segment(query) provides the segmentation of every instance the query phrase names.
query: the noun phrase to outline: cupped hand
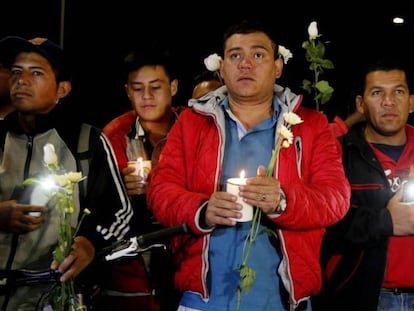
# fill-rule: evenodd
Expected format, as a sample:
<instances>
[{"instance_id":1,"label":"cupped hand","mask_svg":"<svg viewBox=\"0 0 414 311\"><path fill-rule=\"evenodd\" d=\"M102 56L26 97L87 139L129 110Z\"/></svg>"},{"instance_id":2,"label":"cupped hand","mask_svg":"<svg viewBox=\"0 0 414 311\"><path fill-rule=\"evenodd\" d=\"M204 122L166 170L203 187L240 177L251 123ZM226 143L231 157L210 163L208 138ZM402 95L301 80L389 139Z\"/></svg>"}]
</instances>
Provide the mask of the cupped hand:
<instances>
[{"instance_id":1,"label":"cupped hand","mask_svg":"<svg viewBox=\"0 0 414 311\"><path fill-rule=\"evenodd\" d=\"M0 202L0 230L7 232L14 233L26 233L38 229L41 225L43 221L45 216L44 216L47 211L47 207L43 206L34 205L28 204L21 204L16 202L16 200L10 200L6 201ZM29 214L37 211L38 216L33 216Z\"/></svg>"},{"instance_id":2,"label":"cupped hand","mask_svg":"<svg viewBox=\"0 0 414 311\"><path fill-rule=\"evenodd\" d=\"M240 195L245 202L259 208L266 214L271 214L275 213L280 203L281 197L281 189L279 180L271 176L266 176L266 168L260 164L257 171L257 176L253 177L247 178L245 185L239 187Z\"/></svg>"},{"instance_id":3,"label":"cupped hand","mask_svg":"<svg viewBox=\"0 0 414 311\"><path fill-rule=\"evenodd\" d=\"M135 169L130 166L128 166L121 170L121 171L126 189L129 196L142 194L146 193L147 185L147 184L143 179L141 176L134 174Z\"/></svg>"},{"instance_id":4,"label":"cupped hand","mask_svg":"<svg viewBox=\"0 0 414 311\"><path fill-rule=\"evenodd\" d=\"M238 197L234 195L227 192L214 192L210 197L206 208L205 215L205 222L207 226L212 227L217 225L221 225L234 226L236 223L236 221L229 218L239 218L243 215L239 212L242 208L242 204L236 203Z\"/></svg>"}]
</instances>

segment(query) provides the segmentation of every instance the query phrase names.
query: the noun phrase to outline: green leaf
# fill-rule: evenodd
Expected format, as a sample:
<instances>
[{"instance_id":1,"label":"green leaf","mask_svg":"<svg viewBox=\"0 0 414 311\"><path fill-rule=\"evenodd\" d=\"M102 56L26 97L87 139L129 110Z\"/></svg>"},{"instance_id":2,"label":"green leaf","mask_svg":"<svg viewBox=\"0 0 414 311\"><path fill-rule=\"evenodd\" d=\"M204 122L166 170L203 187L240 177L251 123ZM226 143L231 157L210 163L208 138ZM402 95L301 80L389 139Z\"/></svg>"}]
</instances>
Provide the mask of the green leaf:
<instances>
[{"instance_id":1,"label":"green leaf","mask_svg":"<svg viewBox=\"0 0 414 311\"><path fill-rule=\"evenodd\" d=\"M272 230L266 227L265 227L262 232L262 233L266 233L267 235L272 236L276 238L278 238L276 233Z\"/></svg>"},{"instance_id":2,"label":"green leaf","mask_svg":"<svg viewBox=\"0 0 414 311\"><path fill-rule=\"evenodd\" d=\"M332 61L327 59L325 59L320 62L322 63L320 63L323 68L329 69L333 69L335 68Z\"/></svg>"},{"instance_id":3,"label":"green leaf","mask_svg":"<svg viewBox=\"0 0 414 311\"><path fill-rule=\"evenodd\" d=\"M327 81L323 80L320 81L315 84L316 89L320 92L323 93L324 93L330 90L330 89L334 90L329 86L329 83Z\"/></svg>"},{"instance_id":4,"label":"green leaf","mask_svg":"<svg viewBox=\"0 0 414 311\"><path fill-rule=\"evenodd\" d=\"M324 80L323 80L321 81L320 81L315 85L316 89L321 93L319 94L318 95L318 100L322 101L321 102L321 104L324 104L328 102L331 98L334 91L334 89L330 86L328 82Z\"/></svg>"},{"instance_id":5,"label":"green leaf","mask_svg":"<svg viewBox=\"0 0 414 311\"><path fill-rule=\"evenodd\" d=\"M325 45L320 41L318 41L315 48L320 58L323 58L325 54Z\"/></svg>"},{"instance_id":6,"label":"green leaf","mask_svg":"<svg viewBox=\"0 0 414 311\"><path fill-rule=\"evenodd\" d=\"M312 86L310 81L306 79L304 79L302 83L302 88L310 94L311 94L312 90Z\"/></svg>"},{"instance_id":7,"label":"green leaf","mask_svg":"<svg viewBox=\"0 0 414 311\"><path fill-rule=\"evenodd\" d=\"M247 295L250 289L254 284L254 281L256 277L256 271L246 265L242 265L240 269L240 279L241 277L240 284L240 288L245 291L245 292Z\"/></svg>"},{"instance_id":8,"label":"green leaf","mask_svg":"<svg viewBox=\"0 0 414 311\"><path fill-rule=\"evenodd\" d=\"M331 99L332 93L324 93L326 94L322 94L321 103L321 104L325 104Z\"/></svg>"},{"instance_id":9,"label":"green leaf","mask_svg":"<svg viewBox=\"0 0 414 311\"><path fill-rule=\"evenodd\" d=\"M318 71L320 67L319 65L320 64L316 62L312 62L311 64L310 62L309 69L312 71Z\"/></svg>"},{"instance_id":10,"label":"green leaf","mask_svg":"<svg viewBox=\"0 0 414 311\"><path fill-rule=\"evenodd\" d=\"M305 50L309 49L310 43L309 41L304 41L302 44L302 48L306 49Z\"/></svg>"},{"instance_id":11,"label":"green leaf","mask_svg":"<svg viewBox=\"0 0 414 311\"><path fill-rule=\"evenodd\" d=\"M28 178L23 181L23 185L29 185L40 184L40 181L34 178Z\"/></svg>"}]
</instances>

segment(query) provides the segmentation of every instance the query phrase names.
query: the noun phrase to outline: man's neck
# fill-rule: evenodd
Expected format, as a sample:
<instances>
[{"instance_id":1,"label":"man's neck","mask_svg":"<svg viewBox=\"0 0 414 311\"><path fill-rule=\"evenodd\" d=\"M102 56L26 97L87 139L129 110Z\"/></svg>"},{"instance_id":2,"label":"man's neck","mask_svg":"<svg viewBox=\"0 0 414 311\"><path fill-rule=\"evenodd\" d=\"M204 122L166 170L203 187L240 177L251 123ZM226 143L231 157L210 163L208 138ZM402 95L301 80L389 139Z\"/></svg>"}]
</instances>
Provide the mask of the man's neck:
<instances>
[{"instance_id":1,"label":"man's neck","mask_svg":"<svg viewBox=\"0 0 414 311\"><path fill-rule=\"evenodd\" d=\"M398 133L387 136L386 135L382 135L379 133L373 130L371 127L367 126L364 131L364 135L366 140L370 143L378 144L391 145L396 146L403 145L406 143L407 139L406 133L404 128L398 132Z\"/></svg>"},{"instance_id":2,"label":"man's neck","mask_svg":"<svg viewBox=\"0 0 414 311\"><path fill-rule=\"evenodd\" d=\"M168 133L171 127L174 122L174 116L172 113L171 115L160 121L148 121L140 120L140 123L152 145L158 144L157 143L157 142L165 137Z\"/></svg>"},{"instance_id":3,"label":"man's neck","mask_svg":"<svg viewBox=\"0 0 414 311\"><path fill-rule=\"evenodd\" d=\"M250 129L268 118L273 115L273 102L271 101L264 102L251 105L240 104L233 102L229 102L229 107L232 112L243 125L246 129Z\"/></svg>"}]
</instances>

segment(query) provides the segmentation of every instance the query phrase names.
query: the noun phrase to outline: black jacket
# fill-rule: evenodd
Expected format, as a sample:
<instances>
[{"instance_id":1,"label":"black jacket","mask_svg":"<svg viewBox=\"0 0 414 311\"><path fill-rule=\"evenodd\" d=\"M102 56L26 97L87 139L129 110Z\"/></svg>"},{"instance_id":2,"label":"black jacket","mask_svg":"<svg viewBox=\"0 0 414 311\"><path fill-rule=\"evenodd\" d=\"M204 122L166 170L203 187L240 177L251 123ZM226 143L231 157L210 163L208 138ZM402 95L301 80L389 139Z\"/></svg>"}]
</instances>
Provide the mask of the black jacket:
<instances>
[{"instance_id":1,"label":"black jacket","mask_svg":"<svg viewBox=\"0 0 414 311\"><path fill-rule=\"evenodd\" d=\"M382 168L373 151L364 138L362 129L363 123L350 129L350 130L341 140L343 151L343 165L351 186L351 206L346 216L336 224L328 228L322 244L321 257L322 266L324 273L324 283L321 294L313 299L313 311L326 310L336 310L373 311L377 310L378 297L383 281L386 265L389 238L393 233L393 228L391 216L386 206L390 198L394 195Z\"/></svg>"}]
</instances>

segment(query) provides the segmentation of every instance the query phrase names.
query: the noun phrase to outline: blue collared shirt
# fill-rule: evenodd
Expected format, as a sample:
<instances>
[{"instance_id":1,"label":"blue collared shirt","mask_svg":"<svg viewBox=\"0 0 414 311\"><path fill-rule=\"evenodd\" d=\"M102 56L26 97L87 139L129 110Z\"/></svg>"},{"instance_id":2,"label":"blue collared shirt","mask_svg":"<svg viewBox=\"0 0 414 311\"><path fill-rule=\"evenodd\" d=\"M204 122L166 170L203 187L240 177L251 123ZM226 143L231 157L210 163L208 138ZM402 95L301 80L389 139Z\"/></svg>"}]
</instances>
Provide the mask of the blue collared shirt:
<instances>
[{"instance_id":1,"label":"blue collared shirt","mask_svg":"<svg viewBox=\"0 0 414 311\"><path fill-rule=\"evenodd\" d=\"M207 301L203 301L199 295L189 292L185 292L181 301L181 305L202 310L236 310L237 294L236 289L240 281L238 268L243 258L243 250L246 237L249 232L251 222L239 222L233 227L222 226L215 229L212 233L210 241L209 256L210 271L208 275L208 284L211 298ZM226 139L221 182L221 189L225 191L226 179L233 177L239 177L241 169L246 171L246 177L255 176L259 165L268 166L274 146L276 125L279 109L276 97L273 103L275 114L249 130L245 129L238 119L234 116L229 107L227 98L221 103L225 113ZM277 268L281 259L281 255L270 242L267 233L262 233L253 244L248 262L248 266L252 267L256 272L256 278L253 286L247 295L242 293L240 310L273 310L284 310L279 296L279 277L277 273Z\"/></svg>"}]
</instances>

